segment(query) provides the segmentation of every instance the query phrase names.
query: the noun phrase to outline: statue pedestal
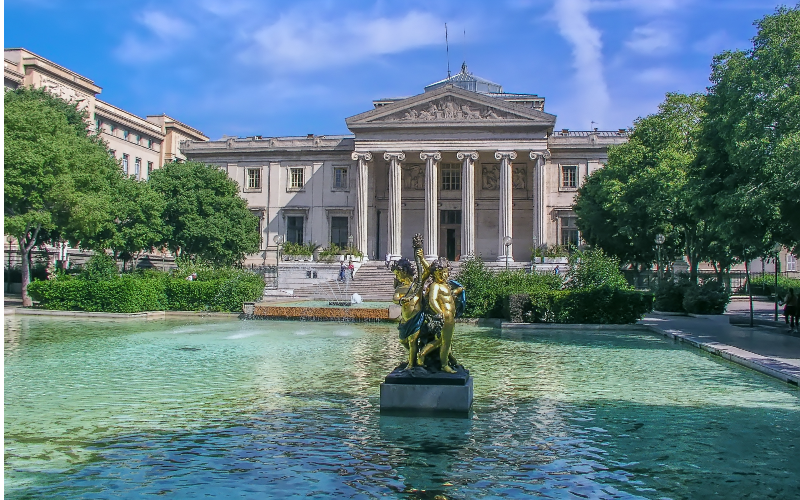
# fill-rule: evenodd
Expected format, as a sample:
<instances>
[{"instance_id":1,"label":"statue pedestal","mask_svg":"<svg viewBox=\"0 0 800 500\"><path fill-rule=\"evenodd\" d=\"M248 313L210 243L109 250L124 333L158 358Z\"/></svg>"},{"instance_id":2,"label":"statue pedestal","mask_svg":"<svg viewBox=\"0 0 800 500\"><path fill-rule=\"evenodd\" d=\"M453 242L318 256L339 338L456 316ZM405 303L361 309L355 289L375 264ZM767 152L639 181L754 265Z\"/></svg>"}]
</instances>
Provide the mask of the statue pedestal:
<instances>
[{"instance_id":1,"label":"statue pedestal","mask_svg":"<svg viewBox=\"0 0 800 500\"><path fill-rule=\"evenodd\" d=\"M388 375L380 387L380 411L422 413L468 413L473 401L473 379L463 367L457 367L457 373L453 374L437 371L429 371L424 368L416 367L411 370L403 369L405 365L401 365Z\"/></svg>"}]
</instances>

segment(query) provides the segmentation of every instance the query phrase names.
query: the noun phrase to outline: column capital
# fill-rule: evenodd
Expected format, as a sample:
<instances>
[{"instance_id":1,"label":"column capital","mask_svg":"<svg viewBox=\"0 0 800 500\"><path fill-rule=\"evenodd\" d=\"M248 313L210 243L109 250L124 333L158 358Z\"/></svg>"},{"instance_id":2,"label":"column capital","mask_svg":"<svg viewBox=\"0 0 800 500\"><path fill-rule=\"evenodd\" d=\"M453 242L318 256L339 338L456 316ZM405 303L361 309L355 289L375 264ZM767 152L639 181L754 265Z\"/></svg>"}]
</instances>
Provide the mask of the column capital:
<instances>
[{"instance_id":1,"label":"column capital","mask_svg":"<svg viewBox=\"0 0 800 500\"><path fill-rule=\"evenodd\" d=\"M371 152L352 152L351 156L352 160L356 160L371 161L373 157Z\"/></svg>"},{"instance_id":2,"label":"column capital","mask_svg":"<svg viewBox=\"0 0 800 500\"><path fill-rule=\"evenodd\" d=\"M517 153L514 151L497 151L494 155L496 160L502 160L504 159L513 160L517 158Z\"/></svg>"},{"instance_id":3,"label":"column capital","mask_svg":"<svg viewBox=\"0 0 800 500\"><path fill-rule=\"evenodd\" d=\"M530 159L533 160L537 160L540 158L546 161L550 159L551 155L550 151L546 149L547 150L541 151L531 151L529 155Z\"/></svg>"},{"instance_id":4,"label":"column capital","mask_svg":"<svg viewBox=\"0 0 800 500\"><path fill-rule=\"evenodd\" d=\"M386 160L388 161L393 160L404 161L406 156L404 152L385 152L383 156L385 161Z\"/></svg>"},{"instance_id":5,"label":"column capital","mask_svg":"<svg viewBox=\"0 0 800 500\"><path fill-rule=\"evenodd\" d=\"M433 152L421 152L420 155L420 159L424 161L426 161L430 158L431 158L436 161L442 160L441 159L441 153L437 151Z\"/></svg>"},{"instance_id":6,"label":"column capital","mask_svg":"<svg viewBox=\"0 0 800 500\"><path fill-rule=\"evenodd\" d=\"M476 151L459 151L456 156L458 160L462 160L462 161L466 158L470 158L473 162L479 158L479 153Z\"/></svg>"}]
</instances>

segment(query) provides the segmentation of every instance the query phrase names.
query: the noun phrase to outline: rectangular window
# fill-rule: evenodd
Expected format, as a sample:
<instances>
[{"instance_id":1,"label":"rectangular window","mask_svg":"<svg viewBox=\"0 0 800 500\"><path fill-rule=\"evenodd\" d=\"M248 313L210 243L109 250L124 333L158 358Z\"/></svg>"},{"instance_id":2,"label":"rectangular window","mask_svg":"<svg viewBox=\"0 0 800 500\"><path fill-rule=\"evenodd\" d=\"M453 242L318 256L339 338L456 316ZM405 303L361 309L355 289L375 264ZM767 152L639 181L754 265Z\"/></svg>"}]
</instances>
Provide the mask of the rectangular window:
<instances>
[{"instance_id":1,"label":"rectangular window","mask_svg":"<svg viewBox=\"0 0 800 500\"><path fill-rule=\"evenodd\" d=\"M577 217L561 217L561 244L568 246L579 246L579 233L577 225Z\"/></svg>"},{"instance_id":2,"label":"rectangular window","mask_svg":"<svg viewBox=\"0 0 800 500\"><path fill-rule=\"evenodd\" d=\"M343 217L331 217L331 242L343 248L348 247L348 217Z\"/></svg>"},{"instance_id":3,"label":"rectangular window","mask_svg":"<svg viewBox=\"0 0 800 500\"><path fill-rule=\"evenodd\" d=\"M101 131L102 127L102 122L99 118L95 120L96 129L98 132Z\"/></svg>"},{"instance_id":4,"label":"rectangular window","mask_svg":"<svg viewBox=\"0 0 800 500\"><path fill-rule=\"evenodd\" d=\"M135 137L136 142L137 144L141 144L141 137L138 133Z\"/></svg>"},{"instance_id":5,"label":"rectangular window","mask_svg":"<svg viewBox=\"0 0 800 500\"><path fill-rule=\"evenodd\" d=\"M115 127L113 124L109 124L109 133L112 135L114 135Z\"/></svg>"},{"instance_id":6,"label":"rectangular window","mask_svg":"<svg viewBox=\"0 0 800 500\"><path fill-rule=\"evenodd\" d=\"M444 163L441 168L441 175L442 185L441 189L444 191L455 190L461 190L461 165L456 163Z\"/></svg>"},{"instance_id":7,"label":"rectangular window","mask_svg":"<svg viewBox=\"0 0 800 500\"><path fill-rule=\"evenodd\" d=\"M129 132L128 130L124 130L123 133L123 137L126 141L127 140L129 136Z\"/></svg>"},{"instance_id":8,"label":"rectangular window","mask_svg":"<svg viewBox=\"0 0 800 500\"><path fill-rule=\"evenodd\" d=\"M152 149L152 141L153 143L152 139L148 139L147 142L147 147L150 149Z\"/></svg>"},{"instance_id":9,"label":"rectangular window","mask_svg":"<svg viewBox=\"0 0 800 500\"><path fill-rule=\"evenodd\" d=\"M134 173L135 178L139 178L141 171L141 158L135 158Z\"/></svg>"},{"instance_id":10,"label":"rectangular window","mask_svg":"<svg viewBox=\"0 0 800 500\"><path fill-rule=\"evenodd\" d=\"M127 154L123 154L122 159L123 160L122 165L124 175L128 175L129 167L128 162L129 164L129 157Z\"/></svg>"},{"instance_id":11,"label":"rectangular window","mask_svg":"<svg viewBox=\"0 0 800 500\"><path fill-rule=\"evenodd\" d=\"M148 162L147 166L147 170L148 176L149 178L149 174L152 173L153 169L153 162Z\"/></svg>"},{"instance_id":12,"label":"rectangular window","mask_svg":"<svg viewBox=\"0 0 800 500\"><path fill-rule=\"evenodd\" d=\"M303 235L304 217L300 216L287 216L287 230L286 241L292 243L303 244Z\"/></svg>"},{"instance_id":13,"label":"rectangular window","mask_svg":"<svg viewBox=\"0 0 800 500\"><path fill-rule=\"evenodd\" d=\"M440 223L443 225L456 225L461 224L461 217L462 213L461 210L440 210Z\"/></svg>"},{"instance_id":14,"label":"rectangular window","mask_svg":"<svg viewBox=\"0 0 800 500\"><path fill-rule=\"evenodd\" d=\"M333 189L348 189L348 167L334 167L334 172Z\"/></svg>"},{"instance_id":15,"label":"rectangular window","mask_svg":"<svg viewBox=\"0 0 800 500\"><path fill-rule=\"evenodd\" d=\"M797 270L797 257L794 255L790 253L787 254L786 263L786 270L792 272L796 272Z\"/></svg>"},{"instance_id":16,"label":"rectangular window","mask_svg":"<svg viewBox=\"0 0 800 500\"><path fill-rule=\"evenodd\" d=\"M116 159L116 154L115 150L109 150L109 154L111 157L112 158Z\"/></svg>"},{"instance_id":17,"label":"rectangular window","mask_svg":"<svg viewBox=\"0 0 800 500\"><path fill-rule=\"evenodd\" d=\"M290 189L302 189L304 185L304 170L303 166L298 168L290 168Z\"/></svg>"},{"instance_id":18,"label":"rectangular window","mask_svg":"<svg viewBox=\"0 0 800 500\"><path fill-rule=\"evenodd\" d=\"M247 168L247 189L261 189L261 168Z\"/></svg>"},{"instance_id":19,"label":"rectangular window","mask_svg":"<svg viewBox=\"0 0 800 500\"><path fill-rule=\"evenodd\" d=\"M565 188L577 188L577 166L571 165L573 166L562 166L562 181L561 186Z\"/></svg>"}]
</instances>

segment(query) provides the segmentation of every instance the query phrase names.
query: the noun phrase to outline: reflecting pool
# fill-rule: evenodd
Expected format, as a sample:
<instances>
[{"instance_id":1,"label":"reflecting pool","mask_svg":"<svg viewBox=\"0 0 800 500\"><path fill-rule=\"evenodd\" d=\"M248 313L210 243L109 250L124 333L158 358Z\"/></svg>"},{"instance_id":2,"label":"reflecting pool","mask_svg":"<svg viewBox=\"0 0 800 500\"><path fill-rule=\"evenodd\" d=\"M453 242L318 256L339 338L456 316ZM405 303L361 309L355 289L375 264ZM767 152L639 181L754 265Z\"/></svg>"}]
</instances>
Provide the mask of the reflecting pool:
<instances>
[{"instance_id":1,"label":"reflecting pool","mask_svg":"<svg viewBox=\"0 0 800 500\"><path fill-rule=\"evenodd\" d=\"M533 335L505 335L496 329L458 325L455 352L475 376L475 403L469 419L389 417L378 413L379 382L404 356L394 325L259 321L66 321L53 318L10 316L5 318L5 498L138 498L143 496L245 498L403 498L408 499L541 498L794 498L800 488L800 402L797 388L648 333L551 332Z\"/></svg>"}]
</instances>

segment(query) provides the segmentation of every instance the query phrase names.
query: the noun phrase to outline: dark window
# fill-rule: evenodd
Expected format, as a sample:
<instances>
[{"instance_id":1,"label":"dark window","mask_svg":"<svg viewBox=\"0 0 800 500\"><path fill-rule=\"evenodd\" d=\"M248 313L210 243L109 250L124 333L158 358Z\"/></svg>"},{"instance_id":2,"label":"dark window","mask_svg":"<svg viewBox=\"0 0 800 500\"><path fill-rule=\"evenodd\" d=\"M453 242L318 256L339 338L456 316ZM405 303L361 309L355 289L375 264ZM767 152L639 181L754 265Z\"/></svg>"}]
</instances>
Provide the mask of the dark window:
<instances>
[{"instance_id":1,"label":"dark window","mask_svg":"<svg viewBox=\"0 0 800 500\"><path fill-rule=\"evenodd\" d=\"M442 210L440 213L440 224L461 224L461 210Z\"/></svg>"},{"instance_id":2,"label":"dark window","mask_svg":"<svg viewBox=\"0 0 800 500\"><path fill-rule=\"evenodd\" d=\"M348 167L334 167L334 180L333 185L334 189L348 189Z\"/></svg>"},{"instance_id":3,"label":"dark window","mask_svg":"<svg viewBox=\"0 0 800 500\"><path fill-rule=\"evenodd\" d=\"M561 245L568 245L579 246L579 233L576 221L577 221L577 217L561 217Z\"/></svg>"},{"instance_id":4,"label":"dark window","mask_svg":"<svg viewBox=\"0 0 800 500\"><path fill-rule=\"evenodd\" d=\"M300 216L289 216L287 219L287 242L302 244L304 235L303 227L304 225L304 217Z\"/></svg>"},{"instance_id":5,"label":"dark window","mask_svg":"<svg viewBox=\"0 0 800 500\"><path fill-rule=\"evenodd\" d=\"M341 247L348 247L348 217L331 217L331 242Z\"/></svg>"},{"instance_id":6,"label":"dark window","mask_svg":"<svg viewBox=\"0 0 800 500\"><path fill-rule=\"evenodd\" d=\"M461 164L453 164L447 163L442 165L441 171L442 181L442 185L441 189L444 191L453 190L461 190Z\"/></svg>"},{"instance_id":7,"label":"dark window","mask_svg":"<svg viewBox=\"0 0 800 500\"><path fill-rule=\"evenodd\" d=\"M577 166L562 166L562 187L569 188L577 188Z\"/></svg>"}]
</instances>

